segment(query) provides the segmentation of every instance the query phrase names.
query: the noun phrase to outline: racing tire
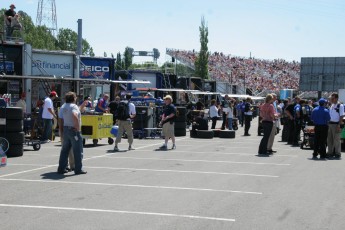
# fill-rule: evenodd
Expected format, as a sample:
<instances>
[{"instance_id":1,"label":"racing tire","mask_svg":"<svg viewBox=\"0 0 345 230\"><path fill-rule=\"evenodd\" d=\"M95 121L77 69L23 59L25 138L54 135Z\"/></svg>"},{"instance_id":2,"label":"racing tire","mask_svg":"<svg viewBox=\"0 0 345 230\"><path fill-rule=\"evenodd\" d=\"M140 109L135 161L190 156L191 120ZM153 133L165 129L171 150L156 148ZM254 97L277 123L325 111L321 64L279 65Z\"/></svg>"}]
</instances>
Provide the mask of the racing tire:
<instances>
[{"instance_id":1,"label":"racing tire","mask_svg":"<svg viewBox=\"0 0 345 230\"><path fill-rule=\"evenodd\" d=\"M7 132L5 136L5 133L0 133L0 137L5 137L8 141L10 145L20 145L24 143L25 141L25 136L24 132Z\"/></svg>"},{"instance_id":2,"label":"racing tire","mask_svg":"<svg viewBox=\"0 0 345 230\"><path fill-rule=\"evenodd\" d=\"M174 124L174 128L177 129L186 129L186 125L187 127L186 122L175 122Z\"/></svg>"},{"instance_id":3,"label":"racing tire","mask_svg":"<svg viewBox=\"0 0 345 230\"><path fill-rule=\"evenodd\" d=\"M5 118L9 120L23 120L24 118L24 116L23 111L21 107L10 107L6 108L0 108L0 118Z\"/></svg>"},{"instance_id":4,"label":"racing tire","mask_svg":"<svg viewBox=\"0 0 345 230\"><path fill-rule=\"evenodd\" d=\"M23 156L23 144L19 145L12 145L10 144L8 151L7 150L6 154L8 158L15 157L19 157Z\"/></svg>"},{"instance_id":5,"label":"racing tire","mask_svg":"<svg viewBox=\"0 0 345 230\"><path fill-rule=\"evenodd\" d=\"M235 138L235 131L233 130L220 130L219 133L219 138Z\"/></svg>"},{"instance_id":6,"label":"racing tire","mask_svg":"<svg viewBox=\"0 0 345 230\"><path fill-rule=\"evenodd\" d=\"M24 131L23 130L23 120L6 120L6 125L0 125L0 132L13 132L15 133Z\"/></svg>"},{"instance_id":7,"label":"racing tire","mask_svg":"<svg viewBox=\"0 0 345 230\"><path fill-rule=\"evenodd\" d=\"M219 134L221 130L219 129L212 129L213 133L214 133L214 137L219 137Z\"/></svg>"},{"instance_id":8,"label":"racing tire","mask_svg":"<svg viewBox=\"0 0 345 230\"><path fill-rule=\"evenodd\" d=\"M176 117L182 116L180 117L186 116L187 112L187 108L185 107L176 107Z\"/></svg>"},{"instance_id":9,"label":"racing tire","mask_svg":"<svg viewBox=\"0 0 345 230\"><path fill-rule=\"evenodd\" d=\"M182 136L186 136L186 129L185 128L183 129L175 129L174 132L175 136L178 137Z\"/></svg>"},{"instance_id":10,"label":"racing tire","mask_svg":"<svg viewBox=\"0 0 345 230\"><path fill-rule=\"evenodd\" d=\"M190 137L193 138L197 138L197 131L195 130L190 130Z\"/></svg>"},{"instance_id":11,"label":"racing tire","mask_svg":"<svg viewBox=\"0 0 345 230\"><path fill-rule=\"evenodd\" d=\"M180 116L175 117L175 122L186 122L187 121L187 117L184 115L185 116L178 115Z\"/></svg>"},{"instance_id":12,"label":"racing tire","mask_svg":"<svg viewBox=\"0 0 345 230\"><path fill-rule=\"evenodd\" d=\"M197 138L210 139L212 139L214 136L214 132L211 130L197 130Z\"/></svg>"}]
</instances>

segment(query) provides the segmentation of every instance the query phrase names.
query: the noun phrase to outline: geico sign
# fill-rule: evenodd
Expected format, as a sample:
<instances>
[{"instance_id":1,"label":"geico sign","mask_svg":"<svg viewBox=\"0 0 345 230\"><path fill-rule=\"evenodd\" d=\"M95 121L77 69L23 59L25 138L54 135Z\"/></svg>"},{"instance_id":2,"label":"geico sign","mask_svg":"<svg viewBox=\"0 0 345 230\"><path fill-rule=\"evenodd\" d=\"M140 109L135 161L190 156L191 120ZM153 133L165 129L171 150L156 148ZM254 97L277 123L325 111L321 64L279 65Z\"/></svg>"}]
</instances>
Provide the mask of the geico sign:
<instances>
[{"instance_id":1,"label":"geico sign","mask_svg":"<svg viewBox=\"0 0 345 230\"><path fill-rule=\"evenodd\" d=\"M84 71L100 72L109 72L110 70L111 69L107 66L84 66L86 67L81 67L81 69L79 70Z\"/></svg>"}]
</instances>

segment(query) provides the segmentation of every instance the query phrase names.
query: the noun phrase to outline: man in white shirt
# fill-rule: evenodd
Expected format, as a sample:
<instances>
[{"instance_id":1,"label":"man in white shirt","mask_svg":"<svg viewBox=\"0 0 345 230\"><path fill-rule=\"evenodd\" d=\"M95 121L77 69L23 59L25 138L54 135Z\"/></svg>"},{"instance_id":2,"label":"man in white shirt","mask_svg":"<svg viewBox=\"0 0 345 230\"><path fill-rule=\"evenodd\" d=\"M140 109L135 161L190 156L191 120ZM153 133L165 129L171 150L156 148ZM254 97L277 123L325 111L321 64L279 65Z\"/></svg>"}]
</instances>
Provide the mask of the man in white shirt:
<instances>
[{"instance_id":1,"label":"man in white shirt","mask_svg":"<svg viewBox=\"0 0 345 230\"><path fill-rule=\"evenodd\" d=\"M42 141L45 142L50 142L50 141L52 137L52 124L53 126L52 120L53 118L57 119L57 117L54 110L53 104L53 100L58 97L57 93L55 91L51 91L50 95L44 101L42 117L44 125L44 129L42 137Z\"/></svg>"},{"instance_id":2,"label":"man in white shirt","mask_svg":"<svg viewBox=\"0 0 345 230\"><path fill-rule=\"evenodd\" d=\"M341 141L340 137L341 131L341 127L344 123L343 124L344 110L344 105L337 102L339 97L337 93L333 93L331 96L330 100L332 104L329 109L329 111L331 119L329 123L328 134L327 140L328 150L327 157L334 157L339 159L341 156Z\"/></svg>"},{"instance_id":3,"label":"man in white shirt","mask_svg":"<svg viewBox=\"0 0 345 230\"><path fill-rule=\"evenodd\" d=\"M15 106L17 107L21 107L23 110L24 115L26 112L26 104L25 100L26 98L26 94L24 91L21 95L20 101L19 99Z\"/></svg>"}]
</instances>

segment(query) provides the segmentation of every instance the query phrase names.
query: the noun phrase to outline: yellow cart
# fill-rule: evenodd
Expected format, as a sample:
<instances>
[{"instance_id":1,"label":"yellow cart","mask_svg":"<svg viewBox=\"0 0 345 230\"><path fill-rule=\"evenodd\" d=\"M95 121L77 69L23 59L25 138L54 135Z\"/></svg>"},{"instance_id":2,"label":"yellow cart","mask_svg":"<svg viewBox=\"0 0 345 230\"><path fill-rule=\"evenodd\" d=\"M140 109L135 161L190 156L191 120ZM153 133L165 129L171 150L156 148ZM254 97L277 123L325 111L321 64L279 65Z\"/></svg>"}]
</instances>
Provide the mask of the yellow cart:
<instances>
[{"instance_id":1,"label":"yellow cart","mask_svg":"<svg viewBox=\"0 0 345 230\"><path fill-rule=\"evenodd\" d=\"M97 146L98 142L99 139L104 138L108 138L108 144L113 144L114 142L113 138L112 140L112 135L110 132L113 125L113 115L111 114L104 114L102 115L82 115L81 119L82 121L82 126L81 131L83 139L83 145L85 145L85 139L92 139L93 141L94 146Z\"/></svg>"}]
</instances>

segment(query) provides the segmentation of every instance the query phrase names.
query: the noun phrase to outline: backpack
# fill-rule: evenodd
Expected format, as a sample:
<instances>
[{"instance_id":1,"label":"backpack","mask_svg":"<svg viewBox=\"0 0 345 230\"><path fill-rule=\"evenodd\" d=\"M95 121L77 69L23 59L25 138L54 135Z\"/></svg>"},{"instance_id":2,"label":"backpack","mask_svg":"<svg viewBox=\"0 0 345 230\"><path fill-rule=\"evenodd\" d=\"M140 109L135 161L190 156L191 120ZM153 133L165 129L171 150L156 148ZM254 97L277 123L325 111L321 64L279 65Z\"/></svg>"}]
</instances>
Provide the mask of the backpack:
<instances>
[{"instance_id":1,"label":"backpack","mask_svg":"<svg viewBox=\"0 0 345 230\"><path fill-rule=\"evenodd\" d=\"M338 103L336 108L335 109L336 112L339 113L340 113L340 105L342 104ZM345 108L343 109L345 110ZM344 112L345 112L345 111L344 111Z\"/></svg>"},{"instance_id":2,"label":"backpack","mask_svg":"<svg viewBox=\"0 0 345 230\"><path fill-rule=\"evenodd\" d=\"M118 106L117 109L117 113L116 115L119 120L128 120L126 119L130 118L129 111L129 102L127 101L121 101Z\"/></svg>"}]
</instances>

